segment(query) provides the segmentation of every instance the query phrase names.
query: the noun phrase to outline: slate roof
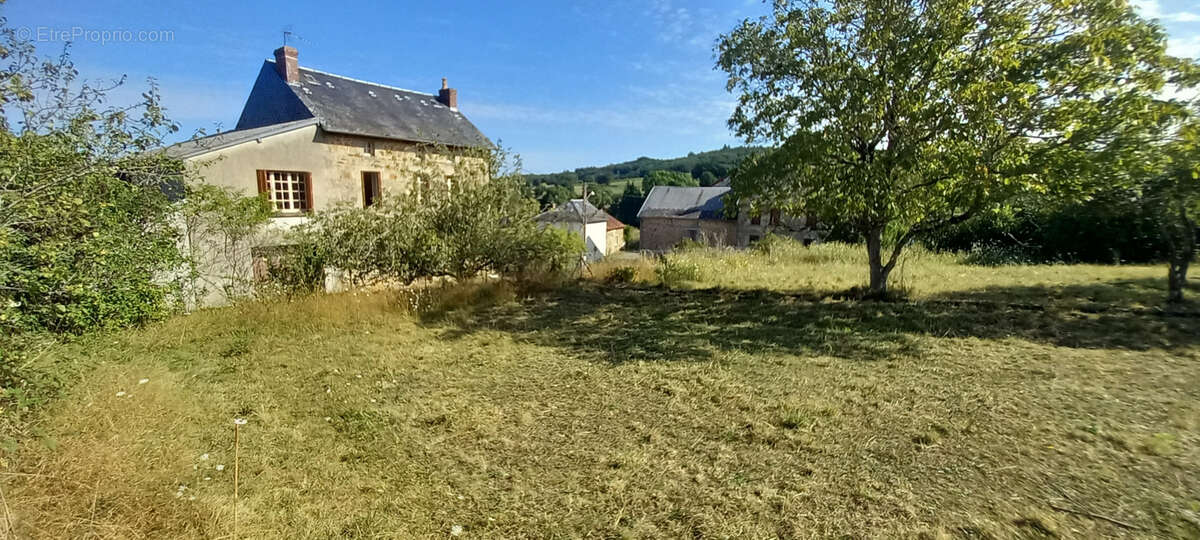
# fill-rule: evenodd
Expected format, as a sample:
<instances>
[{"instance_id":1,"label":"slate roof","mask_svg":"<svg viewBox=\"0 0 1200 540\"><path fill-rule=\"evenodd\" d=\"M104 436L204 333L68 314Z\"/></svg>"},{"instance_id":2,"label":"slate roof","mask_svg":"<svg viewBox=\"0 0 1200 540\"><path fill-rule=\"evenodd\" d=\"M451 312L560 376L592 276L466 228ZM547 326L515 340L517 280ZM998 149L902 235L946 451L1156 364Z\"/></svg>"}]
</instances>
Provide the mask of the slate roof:
<instances>
[{"instance_id":1,"label":"slate roof","mask_svg":"<svg viewBox=\"0 0 1200 540\"><path fill-rule=\"evenodd\" d=\"M536 221L547 223L606 223L608 219L608 214L593 205L589 202L581 199L573 199L535 217Z\"/></svg>"},{"instance_id":2,"label":"slate roof","mask_svg":"<svg viewBox=\"0 0 1200 540\"><path fill-rule=\"evenodd\" d=\"M637 215L639 219L650 217L661 217L691 219L725 219L723 212L724 205L723 198L731 189L727 187L701 187L653 186Z\"/></svg>"},{"instance_id":3,"label":"slate roof","mask_svg":"<svg viewBox=\"0 0 1200 540\"><path fill-rule=\"evenodd\" d=\"M245 142L317 124L317 118L310 118L295 121L253 128L229 131L215 134L174 144L163 149L168 156L180 159L185 159Z\"/></svg>"},{"instance_id":4,"label":"slate roof","mask_svg":"<svg viewBox=\"0 0 1200 540\"><path fill-rule=\"evenodd\" d=\"M444 105L433 95L350 78L303 67L299 68L299 82L288 85L276 72L274 60L265 60L238 123L238 129L249 128L312 117L328 132L463 147L491 146L491 142L459 111Z\"/></svg>"}]
</instances>

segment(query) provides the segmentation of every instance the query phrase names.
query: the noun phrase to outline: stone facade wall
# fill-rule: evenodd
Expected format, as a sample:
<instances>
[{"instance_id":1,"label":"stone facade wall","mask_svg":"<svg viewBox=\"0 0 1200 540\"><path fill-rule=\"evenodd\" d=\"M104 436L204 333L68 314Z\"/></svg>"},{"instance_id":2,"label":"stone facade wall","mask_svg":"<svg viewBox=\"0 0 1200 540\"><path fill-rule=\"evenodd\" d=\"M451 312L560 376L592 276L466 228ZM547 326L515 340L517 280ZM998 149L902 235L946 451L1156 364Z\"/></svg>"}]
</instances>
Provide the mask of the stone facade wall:
<instances>
[{"instance_id":1,"label":"stone facade wall","mask_svg":"<svg viewBox=\"0 0 1200 540\"><path fill-rule=\"evenodd\" d=\"M606 249L608 255L622 250L625 246L626 242L625 243L624 228L609 230L607 232Z\"/></svg>"},{"instance_id":2,"label":"stone facade wall","mask_svg":"<svg viewBox=\"0 0 1200 540\"><path fill-rule=\"evenodd\" d=\"M655 251L668 251L685 239L691 239L719 246L731 245L736 239L737 222L725 220L708 220L653 217L649 217L641 219L640 240L640 249Z\"/></svg>"}]
</instances>

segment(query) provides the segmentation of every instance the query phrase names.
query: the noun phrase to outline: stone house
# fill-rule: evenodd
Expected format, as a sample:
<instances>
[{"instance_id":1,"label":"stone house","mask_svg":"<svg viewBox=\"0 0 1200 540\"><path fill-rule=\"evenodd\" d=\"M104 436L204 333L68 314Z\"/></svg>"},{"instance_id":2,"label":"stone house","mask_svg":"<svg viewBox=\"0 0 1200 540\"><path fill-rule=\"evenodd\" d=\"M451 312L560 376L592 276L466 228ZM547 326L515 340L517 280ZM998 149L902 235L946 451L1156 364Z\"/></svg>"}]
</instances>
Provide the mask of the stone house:
<instances>
[{"instance_id":1,"label":"stone house","mask_svg":"<svg viewBox=\"0 0 1200 540\"><path fill-rule=\"evenodd\" d=\"M199 305L218 305L228 301L230 285L254 281L254 269L272 246L280 244L283 231L307 220L309 215L337 204L369 205L378 199L439 183L448 184L463 176L486 176L486 162L470 149L491 148L491 142L459 111L456 90L448 87L444 78L437 94L429 94L363 81L299 66L297 49L285 46L274 51L274 59L264 62L234 130L166 147L165 153L178 158L204 182L266 197L277 212L264 232L237 252L204 258L200 271L210 290L202 295ZM189 243L205 243L204 234L188 234ZM184 249L209 252L213 246L187 245ZM230 257L251 258L251 264L233 264Z\"/></svg>"},{"instance_id":2,"label":"stone house","mask_svg":"<svg viewBox=\"0 0 1200 540\"><path fill-rule=\"evenodd\" d=\"M809 219L785 215L778 210L770 210L764 214L751 212L749 205L740 205L736 217L729 217L726 212L727 199L731 189L726 181L710 187L654 186L637 214L641 224L640 249L659 252L670 250L684 240L696 241L715 246L746 247L752 245L768 234L787 236L807 244L819 240L819 234Z\"/></svg>"}]
</instances>

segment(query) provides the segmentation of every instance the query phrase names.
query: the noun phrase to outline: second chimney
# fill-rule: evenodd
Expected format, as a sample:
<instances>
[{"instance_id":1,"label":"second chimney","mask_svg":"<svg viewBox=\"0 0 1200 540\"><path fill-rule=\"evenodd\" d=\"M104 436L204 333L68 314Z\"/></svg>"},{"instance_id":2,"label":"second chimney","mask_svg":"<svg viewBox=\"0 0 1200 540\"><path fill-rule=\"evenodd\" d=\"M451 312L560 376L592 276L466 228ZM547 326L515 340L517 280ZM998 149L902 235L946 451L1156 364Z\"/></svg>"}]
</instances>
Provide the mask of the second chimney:
<instances>
[{"instance_id":1,"label":"second chimney","mask_svg":"<svg viewBox=\"0 0 1200 540\"><path fill-rule=\"evenodd\" d=\"M452 109L457 109L457 90L449 87L448 88L447 79L442 77L442 88L439 90L438 101Z\"/></svg>"},{"instance_id":2,"label":"second chimney","mask_svg":"<svg viewBox=\"0 0 1200 540\"><path fill-rule=\"evenodd\" d=\"M289 46L284 46L275 50L274 54L276 62L275 68L280 77L290 84L299 82L298 50Z\"/></svg>"}]
</instances>

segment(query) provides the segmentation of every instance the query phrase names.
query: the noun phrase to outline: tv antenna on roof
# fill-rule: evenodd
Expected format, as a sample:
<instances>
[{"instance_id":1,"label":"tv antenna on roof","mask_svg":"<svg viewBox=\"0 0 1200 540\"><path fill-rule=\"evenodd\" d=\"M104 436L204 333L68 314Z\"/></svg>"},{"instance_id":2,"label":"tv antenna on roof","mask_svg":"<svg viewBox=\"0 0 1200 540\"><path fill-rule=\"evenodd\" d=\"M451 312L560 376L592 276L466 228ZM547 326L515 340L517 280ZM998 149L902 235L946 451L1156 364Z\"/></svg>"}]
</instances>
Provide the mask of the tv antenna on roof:
<instances>
[{"instance_id":1,"label":"tv antenna on roof","mask_svg":"<svg viewBox=\"0 0 1200 540\"><path fill-rule=\"evenodd\" d=\"M283 46L288 46L289 39L308 43L302 36L300 36L293 31L293 25L289 24L282 29L283 39Z\"/></svg>"}]
</instances>

